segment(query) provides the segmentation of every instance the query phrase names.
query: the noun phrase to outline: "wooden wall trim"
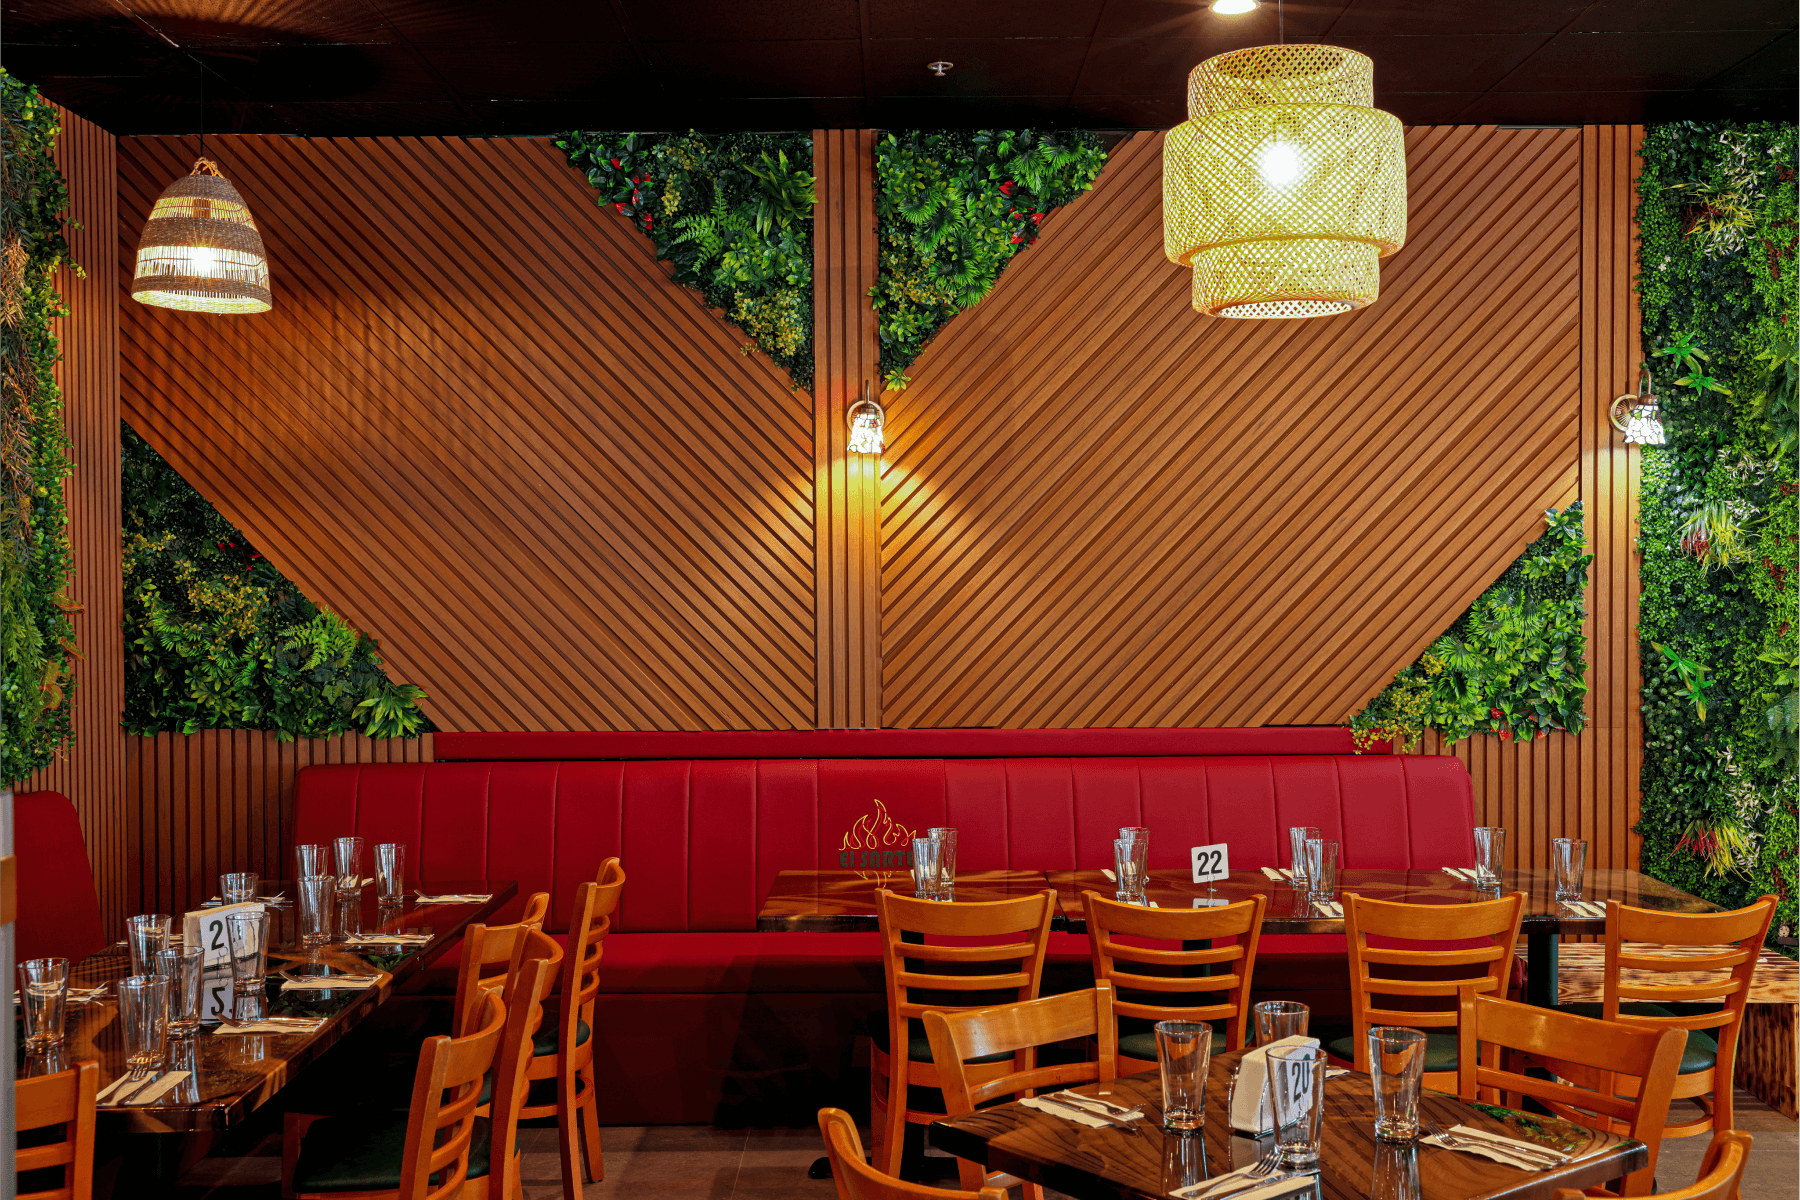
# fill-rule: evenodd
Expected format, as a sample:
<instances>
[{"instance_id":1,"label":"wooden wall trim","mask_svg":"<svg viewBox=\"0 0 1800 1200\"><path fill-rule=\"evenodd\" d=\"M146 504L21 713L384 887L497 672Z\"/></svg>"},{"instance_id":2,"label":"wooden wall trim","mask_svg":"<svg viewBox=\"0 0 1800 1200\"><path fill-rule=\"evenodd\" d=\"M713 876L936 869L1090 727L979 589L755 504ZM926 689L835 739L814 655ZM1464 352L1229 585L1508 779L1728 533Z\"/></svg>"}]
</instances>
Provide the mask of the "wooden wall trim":
<instances>
[{"instance_id":1,"label":"wooden wall trim","mask_svg":"<svg viewBox=\"0 0 1800 1200\"><path fill-rule=\"evenodd\" d=\"M74 665L73 741L54 762L25 781L20 790L50 789L69 796L78 813L98 886L103 917L112 929L125 916L124 877L129 850L125 835L126 790L125 739L119 725L123 706L124 670L120 523L119 344L116 309L118 286L114 234L117 223L116 140L112 134L60 107L62 130L52 154L70 189L71 257L86 273L61 268L55 281L69 312L52 323L62 353L56 371L74 471L64 484L74 562L71 596L80 611L73 617L80 657Z\"/></svg>"},{"instance_id":2,"label":"wooden wall trim","mask_svg":"<svg viewBox=\"0 0 1800 1200\"><path fill-rule=\"evenodd\" d=\"M882 725L880 562L877 496L880 464L875 456L846 454L848 408L865 392L880 393L877 324L869 293L876 281L877 253L874 195L874 130L814 130L814 172L819 181L815 213L815 350L814 446L818 528L815 533L816 655L815 665L816 725L822 728L862 728Z\"/></svg>"}]
</instances>

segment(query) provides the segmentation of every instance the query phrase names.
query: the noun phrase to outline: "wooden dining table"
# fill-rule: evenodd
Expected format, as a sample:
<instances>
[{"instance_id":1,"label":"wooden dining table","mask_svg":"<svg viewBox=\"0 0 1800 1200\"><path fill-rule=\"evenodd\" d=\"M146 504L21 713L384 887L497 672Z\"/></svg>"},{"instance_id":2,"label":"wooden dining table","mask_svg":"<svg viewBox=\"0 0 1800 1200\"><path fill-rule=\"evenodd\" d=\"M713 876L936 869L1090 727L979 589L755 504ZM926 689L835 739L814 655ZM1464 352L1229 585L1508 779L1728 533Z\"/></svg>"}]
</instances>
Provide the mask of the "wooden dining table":
<instances>
[{"instance_id":1,"label":"wooden dining table","mask_svg":"<svg viewBox=\"0 0 1800 1200\"><path fill-rule=\"evenodd\" d=\"M229 1128L243 1121L370 1016L407 980L462 936L468 926L493 914L517 894L517 883L510 880L433 880L414 889L400 905L382 905L369 884L342 900L333 927L378 940L383 933L428 934L424 943L371 943L350 947L338 942L311 949L298 946L292 884L264 880L264 895L283 893L286 898L266 906L271 915L270 974L262 997L231 1000L228 967L209 969L202 987L216 999L223 997L237 1014L324 1018L316 1029L276 1034L233 1034L213 1018L194 1036L170 1039L164 1071L189 1071L189 1076L151 1104L100 1105L96 1118L102 1154L126 1159L125 1178L159 1177L167 1183ZM68 1006L63 1045L48 1053L24 1053L17 1064L21 1076L53 1073L81 1060L99 1063L101 1091L127 1071L118 1003L109 985L131 974L128 950L118 944L72 965L72 988L108 988L98 1001ZM379 975L374 986L352 990L286 989L289 975L337 972ZM487 895L484 901L423 904L415 897L420 889L427 895Z\"/></svg>"},{"instance_id":2,"label":"wooden dining table","mask_svg":"<svg viewBox=\"0 0 1800 1200\"><path fill-rule=\"evenodd\" d=\"M1225 1120L1230 1073L1242 1053L1215 1055L1208 1078L1205 1121L1199 1132L1182 1135L1163 1131L1159 1075L1155 1071L1070 1089L1145 1109L1136 1135L1113 1127L1091 1128L1014 1102L938 1121L926 1128L931 1146L1084 1200L1148 1200L1252 1164L1274 1145L1273 1135L1255 1138L1232 1131ZM1289 1195L1335 1200L1548 1200L1556 1188L1583 1188L1622 1177L1647 1165L1648 1151L1642 1142L1552 1118L1468 1103L1452 1095L1427 1091L1421 1099L1421 1117L1449 1128L1460 1125L1538 1144L1572 1157L1568 1166L1526 1171L1476 1155L1423 1143L1389 1144L1375 1141L1373 1092L1369 1075L1350 1072L1326 1081L1320 1157L1312 1187Z\"/></svg>"}]
</instances>

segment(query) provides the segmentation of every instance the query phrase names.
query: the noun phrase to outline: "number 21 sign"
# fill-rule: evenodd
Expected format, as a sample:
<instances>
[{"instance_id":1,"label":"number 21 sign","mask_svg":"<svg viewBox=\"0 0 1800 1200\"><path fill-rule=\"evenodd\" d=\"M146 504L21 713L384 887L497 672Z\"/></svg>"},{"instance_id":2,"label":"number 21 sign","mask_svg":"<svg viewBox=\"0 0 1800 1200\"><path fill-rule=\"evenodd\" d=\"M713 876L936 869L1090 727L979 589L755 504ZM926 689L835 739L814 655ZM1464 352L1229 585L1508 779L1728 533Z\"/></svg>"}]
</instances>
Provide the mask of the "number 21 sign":
<instances>
[{"instance_id":1,"label":"number 21 sign","mask_svg":"<svg viewBox=\"0 0 1800 1200\"><path fill-rule=\"evenodd\" d=\"M1193 883L1209 883L1225 879L1229 876L1228 851L1227 843L1192 847L1191 854Z\"/></svg>"}]
</instances>

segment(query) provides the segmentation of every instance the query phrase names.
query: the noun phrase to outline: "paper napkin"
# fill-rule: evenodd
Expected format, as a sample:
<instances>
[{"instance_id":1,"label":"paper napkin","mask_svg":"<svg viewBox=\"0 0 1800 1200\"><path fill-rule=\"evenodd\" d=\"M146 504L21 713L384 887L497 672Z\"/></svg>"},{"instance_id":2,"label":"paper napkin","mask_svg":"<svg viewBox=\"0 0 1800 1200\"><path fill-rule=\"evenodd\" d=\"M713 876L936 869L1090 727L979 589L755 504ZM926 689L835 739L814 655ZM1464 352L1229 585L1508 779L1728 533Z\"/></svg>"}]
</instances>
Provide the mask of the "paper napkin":
<instances>
[{"instance_id":1,"label":"paper napkin","mask_svg":"<svg viewBox=\"0 0 1800 1200\"><path fill-rule=\"evenodd\" d=\"M1474 870L1467 868L1461 868L1445 867L1444 872L1461 881L1468 882L1475 882Z\"/></svg>"},{"instance_id":2,"label":"paper napkin","mask_svg":"<svg viewBox=\"0 0 1800 1200\"><path fill-rule=\"evenodd\" d=\"M422 904L453 903L476 903L488 901L492 898L491 894L451 894L429 895L421 893L417 897L418 902Z\"/></svg>"},{"instance_id":3,"label":"paper napkin","mask_svg":"<svg viewBox=\"0 0 1800 1200\"><path fill-rule=\"evenodd\" d=\"M1324 915L1335 918L1343 918L1343 913L1342 905L1338 902L1326 900L1318 900L1313 902L1315 907Z\"/></svg>"},{"instance_id":4,"label":"paper napkin","mask_svg":"<svg viewBox=\"0 0 1800 1200\"><path fill-rule=\"evenodd\" d=\"M1209 1195L1216 1187L1221 1200L1266 1200L1310 1187L1320 1178L1316 1173L1308 1172L1277 1177L1266 1183L1235 1189L1237 1172L1229 1176L1222 1176L1174 1191L1170 1195L1188 1200Z\"/></svg>"},{"instance_id":5,"label":"paper napkin","mask_svg":"<svg viewBox=\"0 0 1800 1200\"><path fill-rule=\"evenodd\" d=\"M1605 919L1607 912L1605 906L1596 902L1581 900L1564 900L1563 904L1579 915L1591 919Z\"/></svg>"},{"instance_id":6,"label":"paper napkin","mask_svg":"<svg viewBox=\"0 0 1800 1200\"><path fill-rule=\"evenodd\" d=\"M190 1072L183 1070L169 1072L156 1081L141 1089L122 1103L127 1106L151 1105L160 1099L183 1081L189 1077Z\"/></svg>"},{"instance_id":7,"label":"paper napkin","mask_svg":"<svg viewBox=\"0 0 1800 1200\"><path fill-rule=\"evenodd\" d=\"M1230 1123L1233 1128L1259 1136L1271 1131L1274 1123L1267 1102L1268 1049L1299 1047L1319 1048L1319 1039L1295 1035L1246 1052L1240 1061L1240 1069L1232 1096Z\"/></svg>"},{"instance_id":8,"label":"paper napkin","mask_svg":"<svg viewBox=\"0 0 1800 1200\"><path fill-rule=\"evenodd\" d=\"M341 976L315 976L296 979L291 978L284 981L281 988L282 992L302 990L359 990L373 987L379 982L379 978L347 979Z\"/></svg>"},{"instance_id":9,"label":"paper napkin","mask_svg":"<svg viewBox=\"0 0 1800 1200\"><path fill-rule=\"evenodd\" d=\"M1282 871L1265 866L1261 869L1265 876L1271 880L1280 881L1289 878Z\"/></svg>"},{"instance_id":10,"label":"paper napkin","mask_svg":"<svg viewBox=\"0 0 1800 1200\"><path fill-rule=\"evenodd\" d=\"M215 1035L294 1035L314 1032L325 1023L323 1019L304 1023L259 1021L251 1022L241 1022L235 1025L221 1025L215 1031Z\"/></svg>"},{"instance_id":11,"label":"paper napkin","mask_svg":"<svg viewBox=\"0 0 1800 1200\"><path fill-rule=\"evenodd\" d=\"M1459 1139L1455 1147L1445 1146L1441 1138L1433 1136L1420 1139L1432 1146L1480 1155L1503 1164L1531 1171L1545 1170L1556 1164L1536 1161L1534 1157L1509 1152L1504 1144L1513 1141L1458 1125L1451 1129L1451 1134ZM1530 1143L1517 1143L1526 1146L1534 1146ZM1547 1148L1533 1147L1540 1150Z\"/></svg>"},{"instance_id":12,"label":"paper napkin","mask_svg":"<svg viewBox=\"0 0 1800 1200\"><path fill-rule=\"evenodd\" d=\"M1030 1097L1020 1101L1022 1106L1083 1125L1092 1128L1105 1128L1112 1127L1112 1122L1090 1115L1077 1106L1044 1098Z\"/></svg>"},{"instance_id":13,"label":"paper napkin","mask_svg":"<svg viewBox=\"0 0 1800 1200\"><path fill-rule=\"evenodd\" d=\"M127 1086L130 1076L126 1074L119 1077L99 1092L96 1098L96 1104L108 1104L112 1095L123 1090L127 1090ZM141 1084L144 1082L141 1078L137 1083Z\"/></svg>"},{"instance_id":14,"label":"paper napkin","mask_svg":"<svg viewBox=\"0 0 1800 1200\"><path fill-rule=\"evenodd\" d=\"M434 935L426 933L382 933L346 936L340 944L347 946L421 945L429 942Z\"/></svg>"}]
</instances>

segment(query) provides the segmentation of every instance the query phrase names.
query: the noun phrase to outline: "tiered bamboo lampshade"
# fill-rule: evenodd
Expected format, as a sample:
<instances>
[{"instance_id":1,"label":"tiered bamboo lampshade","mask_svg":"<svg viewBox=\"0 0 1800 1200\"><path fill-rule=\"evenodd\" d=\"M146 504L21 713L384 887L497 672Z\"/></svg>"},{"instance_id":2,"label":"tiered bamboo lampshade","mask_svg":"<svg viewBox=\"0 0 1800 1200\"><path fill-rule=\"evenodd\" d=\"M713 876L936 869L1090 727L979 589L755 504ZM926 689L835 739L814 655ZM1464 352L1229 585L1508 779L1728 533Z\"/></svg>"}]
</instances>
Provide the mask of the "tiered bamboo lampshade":
<instances>
[{"instance_id":1,"label":"tiered bamboo lampshade","mask_svg":"<svg viewBox=\"0 0 1800 1200\"><path fill-rule=\"evenodd\" d=\"M1164 149L1165 252L1170 259L1193 270L1193 304L1197 311L1234 318L1323 316L1350 311L1373 302L1379 293L1378 259L1401 248L1406 237L1406 184L1403 130L1396 116L1373 108L1373 61L1340 47L1306 44L1255 47L1210 58L1195 68L1189 79L1188 120L1169 132Z\"/></svg>"},{"instance_id":2,"label":"tiered bamboo lampshade","mask_svg":"<svg viewBox=\"0 0 1800 1200\"><path fill-rule=\"evenodd\" d=\"M266 312L273 306L263 241L241 195L210 160L201 157L189 175L174 182L159 197L141 235L132 290L133 297L146 304L186 311L232 314Z\"/></svg>"}]
</instances>

